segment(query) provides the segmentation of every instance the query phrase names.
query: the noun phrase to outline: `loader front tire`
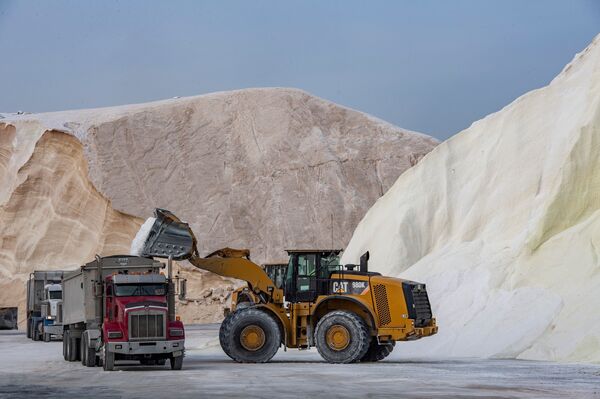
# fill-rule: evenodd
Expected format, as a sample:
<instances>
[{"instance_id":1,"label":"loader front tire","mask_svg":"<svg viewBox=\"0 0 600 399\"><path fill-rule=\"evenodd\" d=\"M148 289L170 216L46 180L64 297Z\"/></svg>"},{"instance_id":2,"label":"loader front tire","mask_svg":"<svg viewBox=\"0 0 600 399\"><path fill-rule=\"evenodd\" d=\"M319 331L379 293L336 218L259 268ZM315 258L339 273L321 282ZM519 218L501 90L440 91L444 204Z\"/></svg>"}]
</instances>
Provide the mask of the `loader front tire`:
<instances>
[{"instance_id":1,"label":"loader front tire","mask_svg":"<svg viewBox=\"0 0 600 399\"><path fill-rule=\"evenodd\" d=\"M219 336L221 347L228 356L237 362L244 363L263 363L267 362L276 354L281 342L281 333L280 328L276 320L270 315L264 311L253 307L237 310L226 317L221 325Z\"/></svg>"},{"instance_id":2,"label":"loader front tire","mask_svg":"<svg viewBox=\"0 0 600 399\"><path fill-rule=\"evenodd\" d=\"M382 360L388 356L393 350L395 346L395 341L391 341L391 342L380 345L379 344L376 337L373 337L367 353L361 358L360 362L374 362Z\"/></svg>"},{"instance_id":3,"label":"loader front tire","mask_svg":"<svg viewBox=\"0 0 600 399\"><path fill-rule=\"evenodd\" d=\"M353 312L340 310L330 312L321 318L316 326L315 335L316 346L323 359L330 363L351 363L360 361L367 352L370 342L370 335L366 324L362 318Z\"/></svg>"}]
</instances>

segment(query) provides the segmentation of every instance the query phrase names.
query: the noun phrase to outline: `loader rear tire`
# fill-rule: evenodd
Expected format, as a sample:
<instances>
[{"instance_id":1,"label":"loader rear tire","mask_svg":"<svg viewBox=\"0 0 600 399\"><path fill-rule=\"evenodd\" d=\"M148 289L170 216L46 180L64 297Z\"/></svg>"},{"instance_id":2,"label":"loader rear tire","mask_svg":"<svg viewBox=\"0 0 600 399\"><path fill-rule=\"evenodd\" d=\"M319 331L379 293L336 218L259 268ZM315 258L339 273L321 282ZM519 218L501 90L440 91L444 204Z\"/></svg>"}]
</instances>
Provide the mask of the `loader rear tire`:
<instances>
[{"instance_id":1,"label":"loader rear tire","mask_svg":"<svg viewBox=\"0 0 600 399\"><path fill-rule=\"evenodd\" d=\"M353 312L340 310L330 312L321 318L316 326L315 335L316 346L323 359L330 363L351 363L360 361L367 352L369 348L370 338L369 332L366 324L362 318Z\"/></svg>"},{"instance_id":2,"label":"loader rear tire","mask_svg":"<svg viewBox=\"0 0 600 399\"><path fill-rule=\"evenodd\" d=\"M360 362L373 362L382 360L388 356L393 350L395 346L395 341L390 342L382 345L379 345L376 337L373 337L367 353L361 358Z\"/></svg>"},{"instance_id":3,"label":"loader rear tire","mask_svg":"<svg viewBox=\"0 0 600 399\"><path fill-rule=\"evenodd\" d=\"M244 363L264 363L269 361L276 353L279 348L281 341L281 332L277 321L265 311L252 307L242 309L237 310L226 317L222 323L219 334L219 338L222 348L227 355L237 362Z\"/></svg>"}]
</instances>

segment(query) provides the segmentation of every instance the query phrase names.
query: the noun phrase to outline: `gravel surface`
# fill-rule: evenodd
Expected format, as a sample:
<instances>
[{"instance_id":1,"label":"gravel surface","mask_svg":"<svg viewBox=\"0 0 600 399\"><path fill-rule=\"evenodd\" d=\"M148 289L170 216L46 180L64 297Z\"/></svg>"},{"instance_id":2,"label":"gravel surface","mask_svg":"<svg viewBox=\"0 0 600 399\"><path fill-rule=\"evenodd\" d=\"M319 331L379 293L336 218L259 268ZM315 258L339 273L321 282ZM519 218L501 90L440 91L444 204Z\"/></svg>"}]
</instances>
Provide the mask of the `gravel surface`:
<instances>
[{"instance_id":1,"label":"gravel surface","mask_svg":"<svg viewBox=\"0 0 600 399\"><path fill-rule=\"evenodd\" d=\"M68 363L63 360L61 342L31 342L20 332L0 331L0 398L79 398L84 397L107 398L181 398L222 397L275 398L318 397L472 398L600 398L600 365L568 364L507 360L472 360L408 359L401 356L402 343L397 345L391 360L371 364L331 365L323 362L316 351L280 351L269 364L237 364L230 360L218 346L218 325L196 325L187 327L186 345L188 349L182 371L171 371L168 367L154 366L121 365L115 372L105 372L100 368L85 368L78 362Z\"/></svg>"}]
</instances>

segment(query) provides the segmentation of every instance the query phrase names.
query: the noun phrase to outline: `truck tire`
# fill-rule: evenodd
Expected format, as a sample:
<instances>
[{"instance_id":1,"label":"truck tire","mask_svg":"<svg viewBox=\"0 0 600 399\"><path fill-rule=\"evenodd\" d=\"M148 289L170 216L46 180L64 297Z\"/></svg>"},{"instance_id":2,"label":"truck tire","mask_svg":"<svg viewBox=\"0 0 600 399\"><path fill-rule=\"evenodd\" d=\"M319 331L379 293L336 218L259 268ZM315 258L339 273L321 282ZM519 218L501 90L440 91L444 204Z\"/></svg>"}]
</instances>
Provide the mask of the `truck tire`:
<instances>
[{"instance_id":1,"label":"truck tire","mask_svg":"<svg viewBox=\"0 0 600 399\"><path fill-rule=\"evenodd\" d=\"M68 334L67 336L68 331L63 331L63 359L67 360L67 344Z\"/></svg>"},{"instance_id":2,"label":"truck tire","mask_svg":"<svg viewBox=\"0 0 600 399\"><path fill-rule=\"evenodd\" d=\"M51 334L47 333L43 333L43 338L44 342L50 342L51 340Z\"/></svg>"},{"instance_id":3,"label":"truck tire","mask_svg":"<svg viewBox=\"0 0 600 399\"><path fill-rule=\"evenodd\" d=\"M84 334L81 339L81 361L83 366L90 367L95 367L96 363L96 353L94 348L89 347L87 338Z\"/></svg>"},{"instance_id":4,"label":"truck tire","mask_svg":"<svg viewBox=\"0 0 600 399\"><path fill-rule=\"evenodd\" d=\"M180 370L182 369L183 359L184 356L182 355L183 356L172 357L168 360L170 360L170 366L172 370Z\"/></svg>"},{"instance_id":5,"label":"truck tire","mask_svg":"<svg viewBox=\"0 0 600 399\"><path fill-rule=\"evenodd\" d=\"M63 352L64 360L66 361L70 361L70 349L69 345L70 341L70 333L67 329L63 334Z\"/></svg>"},{"instance_id":6,"label":"truck tire","mask_svg":"<svg viewBox=\"0 0 600 399\"><path fill-rule=\"evenodd\" d=\"M388 356L393 350L395 346L395 341L390 342L382 345L379 345L376 337L373 337L370 344L369 348L364 356L359 360L362 362L373 362L382 360Z\"/></svg>"},{"instance_id":7,"label":"truck tire","mask_svg":"<svg viewBox=\"0 0 600 399\"><path fill-rule=\"evenodd\" d=\"M84 336L82 334L82 337L80 341L80 348L81 360L81 364L85 366L86 362L86 351L84 347L86 341Z\"/></svg>"},{"instance_id":8,"label":"truck tire","mask_svg":"<svg viewBox=\"0 0 600 399\"><path fill-rule=\"evenodd\" d=\"M238 310L226 317L220 327L219 338L222 348L227 355L234 360L241 363L261 363L268 362L276 353L281 343L281 333L279 325L275 319L266 312L254 307L250 307Z\"/></svg>"},{"instance_id":9,"label":"truck tire","mask_svg":"<svg viewBox=\"0 0 600 399\"><path fill-rule=\"evenodd\" d=\"M104 345L103 354L104 352L103 367L104 371L114 371L115 353L108 350L106 345Z\"/></svg>"},{"instance_id":10,"label":"truck tire","mask_svg":"<svg viewBox=\"0 0 600 399\"><path fill-rule=\"evenodd\" d=\"M32 338L31 325L31 320L28 319L26 325L27 323L27 329L26 327L27 333L27 338L30 339Z\"/></svg>"},{"instance_id":11,"label":"truck tire","mask_svg":"<svg viewBox=\"0 0 600 399\"><path fill-rule=\"evenodd\" d=\"M316 326L315 335L316 346L323 359L330 363L351 363L360 361L369 349L370 337L367 326L363 319L353 312L340 310L330 312L321 318Z\"/></svg>"},{"instance_id":12,"label":"truck tire","mask_svg":"<svg viewBox=\"0 0 600 399\"><path fill-rule=\"evenodd\" d=\"M68 360L72 362L80 359L79 352L79 342L77 338L73 337L70 336L69 339L68 344L68 348L69 356Z\"/></svg>"},{"instance_id":13,"label":"truck tire","mask_svg":"<svg viewBox=\"0 0 600 399\"><path fill-rule=\"evenodd\" d=\"M40 323L34 323L36 324L32 324L32 333L33 341L39 341L40 339L40 334L39 329Z\"/></svg>"}]
</instances>

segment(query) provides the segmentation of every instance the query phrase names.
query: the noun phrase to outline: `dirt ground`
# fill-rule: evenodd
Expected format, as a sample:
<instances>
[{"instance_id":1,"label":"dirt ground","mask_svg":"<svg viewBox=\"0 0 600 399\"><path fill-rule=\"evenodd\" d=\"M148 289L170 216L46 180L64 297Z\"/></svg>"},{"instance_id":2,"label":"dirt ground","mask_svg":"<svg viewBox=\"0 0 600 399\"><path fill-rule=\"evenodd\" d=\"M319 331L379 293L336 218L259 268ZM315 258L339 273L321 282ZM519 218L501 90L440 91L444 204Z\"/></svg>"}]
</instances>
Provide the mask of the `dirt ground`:
<instances>
[{"instance_id":1,"label":"dirt ground","mask_svg":"<svg viewBox=\"0 0 600 399\"><path fill-rule=\"evenodd\" d=\"M121 365L115 372L105 372L100 368L85 368L78 362L68 363L63 360L61 342L31 342L22 332L0 331L0 398L75 398L84 397L107 398L199 398L203 397L220 398L242 397L255 398L383 397L408 398L600 398L600 365L563 364L508 360L469 360L413 359L403 357L401 351L403 344L399 344L389 360L369 364L331 365L323 362L316 351L280 351L269 364L238 364L230 360L217 345L218 324L187 326L186 351L183 371L171 371L168 367L154 366Z\"/></svg>"}]
</instances>

